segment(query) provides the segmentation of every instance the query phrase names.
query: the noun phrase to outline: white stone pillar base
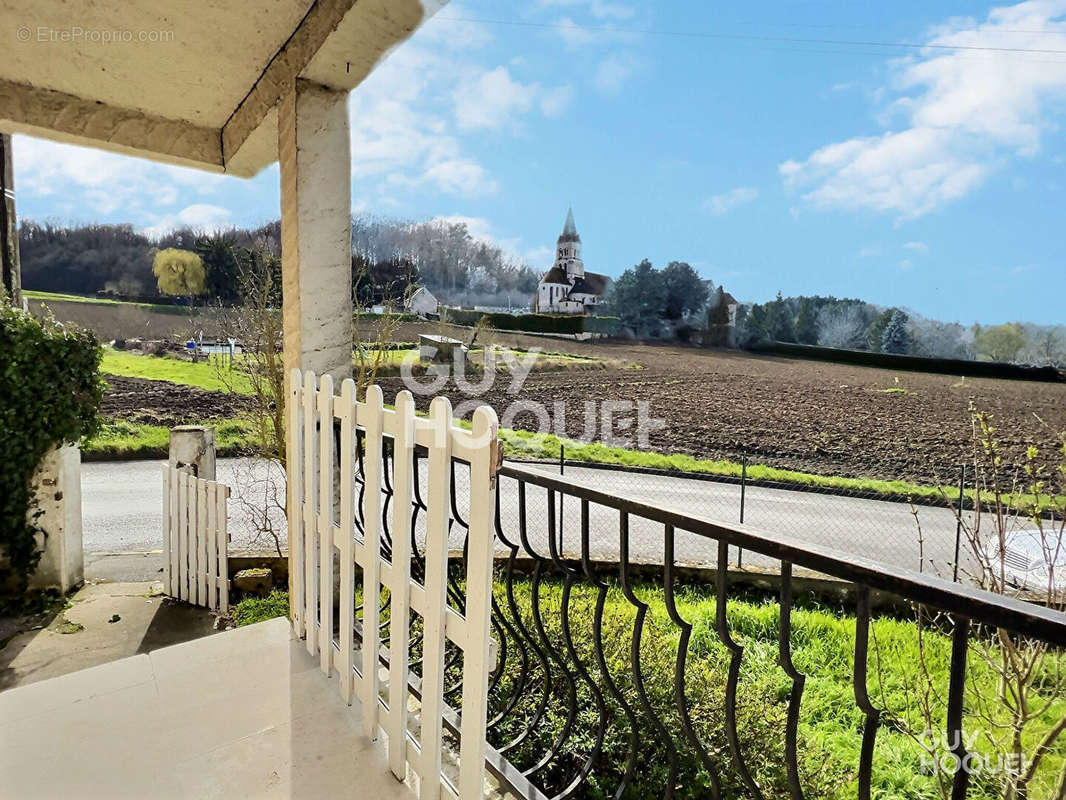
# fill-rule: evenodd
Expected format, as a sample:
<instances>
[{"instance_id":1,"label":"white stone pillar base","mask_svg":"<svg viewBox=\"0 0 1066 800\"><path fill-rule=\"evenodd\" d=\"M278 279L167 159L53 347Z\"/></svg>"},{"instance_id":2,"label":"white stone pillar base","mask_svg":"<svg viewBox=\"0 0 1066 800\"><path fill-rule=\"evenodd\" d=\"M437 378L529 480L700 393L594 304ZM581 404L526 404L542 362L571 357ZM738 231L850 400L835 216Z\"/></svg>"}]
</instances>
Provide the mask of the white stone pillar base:
<instances>
[{"instance_id":1,"label":"white stone pillar base","mask_svg":"<svg viewBox=\"0 0 1066 800\"><path fill-rule=\"evenodd\" d=\"M34 523L48 535L38 535L38 546L43 553L37 568L29 580L29 587L37 589L54 588L66 593L84 582L84 573L80 473L80 449L77 445L54 448L44 457L33 480L36 503L30 510L31 515L43 511Z\"/></svg>"}]
</instances>

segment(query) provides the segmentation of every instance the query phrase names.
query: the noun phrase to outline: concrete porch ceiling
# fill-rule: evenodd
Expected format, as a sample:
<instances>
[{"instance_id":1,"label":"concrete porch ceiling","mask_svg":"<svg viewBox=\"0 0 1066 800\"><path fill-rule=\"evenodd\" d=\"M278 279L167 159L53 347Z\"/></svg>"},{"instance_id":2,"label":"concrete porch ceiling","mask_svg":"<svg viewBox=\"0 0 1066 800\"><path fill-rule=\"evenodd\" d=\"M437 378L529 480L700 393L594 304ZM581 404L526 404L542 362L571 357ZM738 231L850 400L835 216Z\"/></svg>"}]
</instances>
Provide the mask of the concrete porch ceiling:
<instances>
[{"instance_id":1,"label":"concrete porch ceiling","mask_svg":"<svg viewBox=\"0 0 1066 800\"><path fill-rule=\"evenodd\" d=\"M179 5L151 0L94 0L73 4L66 0L0 0L4 57L0 61L0 132L20 133L248 177L277 160L277 103L299 78L334 89L351 90L361 83L381 60L447 0L184 0Z\"/></svg>"}]
</instances>

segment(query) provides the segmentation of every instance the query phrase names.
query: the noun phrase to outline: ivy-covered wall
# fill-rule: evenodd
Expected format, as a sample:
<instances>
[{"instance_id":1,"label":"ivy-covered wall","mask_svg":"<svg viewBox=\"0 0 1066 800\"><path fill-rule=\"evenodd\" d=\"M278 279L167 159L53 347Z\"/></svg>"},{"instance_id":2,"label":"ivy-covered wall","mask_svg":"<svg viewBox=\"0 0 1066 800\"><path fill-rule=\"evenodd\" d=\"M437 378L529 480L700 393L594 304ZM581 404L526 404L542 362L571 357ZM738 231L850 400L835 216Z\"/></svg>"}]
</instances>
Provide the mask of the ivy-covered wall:
<instances>
[{"instance_id":1,"label":"ivy-covered wall","mask_svg":"<svg viewBox=\"0 0 1066 800\"><path fill-rule=\"evenodd\" d=\"M31 506L31 480L45 452L57 445L76 442L96 431L97 413L105 385L99 372L102 350L93 332L63 325L50 318L42 320L11 306L0 297L0 585L23 584L41 557L35 539L38 532Z\"/></svg>"}]
</instances>

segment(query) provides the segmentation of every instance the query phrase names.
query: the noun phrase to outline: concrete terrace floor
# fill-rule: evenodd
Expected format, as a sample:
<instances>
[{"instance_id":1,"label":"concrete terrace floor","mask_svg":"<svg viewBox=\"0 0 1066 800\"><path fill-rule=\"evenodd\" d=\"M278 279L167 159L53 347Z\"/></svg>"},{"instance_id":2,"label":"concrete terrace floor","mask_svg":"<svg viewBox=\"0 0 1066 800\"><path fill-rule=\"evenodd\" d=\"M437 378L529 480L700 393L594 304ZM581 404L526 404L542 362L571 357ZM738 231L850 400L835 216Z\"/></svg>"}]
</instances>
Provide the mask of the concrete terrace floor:
<instances>
[{"instance_id":1,"label":"concrete terrace floor","mask_svg":"<svg viewBox=\"0 0 1066 800\"><path fill-rule=\"evenodd\" d=\"M276 619L141 654L0 692L0 797L32 800L58 798L317 798L331 796L388 800L413 797L407 786L391 777L381 743L371 743L360 731L358 703L349 708L340 700L335 681L323 676L300 642L294 641L287 619Z\"/></svg>"}]
</instances>

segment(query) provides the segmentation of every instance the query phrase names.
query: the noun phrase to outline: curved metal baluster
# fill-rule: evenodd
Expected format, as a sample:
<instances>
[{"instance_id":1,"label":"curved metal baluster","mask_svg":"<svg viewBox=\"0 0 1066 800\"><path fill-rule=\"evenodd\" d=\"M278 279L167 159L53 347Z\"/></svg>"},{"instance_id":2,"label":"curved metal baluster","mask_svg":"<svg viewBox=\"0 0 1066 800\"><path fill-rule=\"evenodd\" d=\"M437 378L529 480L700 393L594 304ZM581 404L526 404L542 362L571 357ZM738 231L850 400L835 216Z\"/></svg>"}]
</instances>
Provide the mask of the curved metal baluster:
<instances>
[{"instance_id":1,"label":"curved metal baluster","mask_svg":"<svg viewBox=\"0 0 1066 800\"><path fill-rule=\"evenodd\" d=\"M577 712L576 685L573 677L563 658L550 641L545 628L541 612L539 593L542 573L546 565L551 563L534 551L529 542L525 526L521 526L520 535L524 547L534 559L535 563L531 588L531 607L534 626L543 648L550 658L557 663L566 685L567 715L563 725L547 753L532 767L523 773L528 776L533 774L547 766L556 756L571 736ZM548 490L548 534L549 550L554 549L555 522L554 491Z\"/></svg>"},{"instance_id":2,"label":"curved metal baluster","mask_svg":"<svg viewBox=\"0 0 1066 800\"><path fill-rule=\"evenodd\" d=\"M424 585L425 571L425 557L418 547L417 538L417 521L419 513L427 511L428 507L422 497L420 485L420 475L419 464L420 454L417 448L413 451L413 492L411 530L411 552L412 556L411 571L412 577Z\"/></svg>"},{"instance_id":3,"label":"curved metal baluster","mask_svg":"<svg viewBox=\"0 0 1066 800\"><path fill-rule=\"evenodd\" d=\"M622 591L627 600L638 609L631 639L631 667L632 677L640 703L648 719L665 748L669 767L667 782L663 796L668 800L672 798L677 776L679 763L677 750L672 739L653 708L647 694L641 667L640 647L644 623L649 606L634 595L629 578L629 517L624 512L620 521L620 575Z\"/></svg>"},{"instance_id":4,"label":"curved metal baluster","mask_svg":"<svg viewBox=\"0 0 1066 800\"><path fill-rule=\"evenodd\" d=\"M805 684L805 675L797 670L792 660L791 651L792 572L792 562L783 561L782 565L781 578L779 636L779 664L793 682L789 697L785 736L785 756L791 800L803 800L804 796L799 774L797 749L798 725L801 700Z\"/></svg>"},{"instance_id":5,"label":"curved metal baluster","mask_svg":"<svg viewBox=\"0 0 1066 800\"><path fill-rule=\"evenodd\" d=\"M736 714L737 691L744 648L731 637L728 629L727 614L727 585L728 545L725 540L720 540L718 544L716 575L717 590L716 599L716 620L717 634L721 642L732 653L731 657L726 689L725 708L726 734L733 761L744 785L753 797L762 800L763 795L751 775L744 760L737 731Z\"/></svg>"},{"instance_id":6,"label":"curved metal baluster","mask_svg":"<svg viewBox=\"0 0 1066 800\"><path fill-rule=\"evenodd\" d=\"M859 585L858 592L856 624L855 659L853 681L856 704L865 714L858 777L858 800L871 800L872 762L881 711L872 705L867 691L867 670L870 618L870 592L867 586Z\"/></svg>"},{"instance_id":7,"label":"curved metal baluster","mask_svg":"<svg viewBox=\"0 0 1066 800\"><path fill-rule=\"evenodd\" d=\"M390 468L394 448L383 448L382 459L382 477L384 498L381 509L382 517L382 526L381 547L383 556L391 562L392 554L392 537L389 525L391 518L390 510L394 492L392 485Z\"/></svg>"},{"instance_id":8,"label":"curved metal baluster","mask_svg":"<svg viewBox=\"0 0 1066 800\"><path fill-rule=\"evenodd\" d=\"M967 753L963 736L963 707L970 626L970 620L965 617L955 617L952 641L952 652L949 677L949 690L946 725L948 740L952 745L952 751L957 760L952 790L952 800L965 800L970 777L969 770L965 768Z\"/></svg>"},{"instance_id":9,"label":"curved metal baluster","mask_svg":"<svg viewBox=\"0 0 1066 800\"><path fill-rule=\"evenodd\" d=\"M699 739L692 723L685 691L685 679L688 645L692 630L692 624L682 618L676 607L674 592L675 531L672 525L665 525L664 583L664 597L668 616L681 630L674 672L674 697L684 733L696 751L710 778L711 797L715 800L721 799L721 781L717 770L708 752Z\"/></svg>"},{"instance_id":10,"label":"curved metal baluster","mask_svg":"<svg viewBox=\"0 0 1066 800\"><path fill-rule=\"evenodd\" d=\"M593 621L593 644L598 666L608 690L621 707L630 726L629 749L626 765L622 778L613 796L617 800L621 800L632 778L636 764L639 736L636 714L611 676L603 651L603 638L602 631L603 613L608 592L608 584L596 578L586 555L583 559L583 569L587 577L598 589L597 599ZM626 516L625 512L619 512L622 517Z\"/></svg>"},{"instance_id":11,"label":"curved metal baluster","mask_svg":"<svg viewBox=\"0 0 1066 800\"><path fill-rule=\"evenodd\" d=\"M552 559L565 574L561 602L561 629L566 650L578 674L589 687L598 713L600 723L593 746L583 765L567 787L555 796L557 800L572 797L584 783L600 756L606 732L607 710L602 694L592 677L590 672L582 662L573 642L570 620L570 599L575 578L582 574L577 570L567 565L556 548L553 537L549 536L549 543ZM587 561L589 530L589 501L582 499L581 506L582 553ZM562 531L560 528L559 539L560 548L562 543ZM553 511L550 506L549 514Z\"/></svg>"},{"instance_id":12,"label":"curved metal baluster","mask_svg":"<svg viewBox=\"0 0 1066 800\"><path fill-rule=\"evenodd\" d=\"M363 450L364 432L357 426L355 430L356 439L354 447L356 456L356 469L353 476L353 480L358 489L358 495L354 501L353 518L355 526L361 536L365 536L365 519L364 506L365 484L364 457Z\"/></svg>"},{"instance_id":13,"label":"curved metal baluster","mask_svg":"<svg viewBox=\"0 0 1066 800\"><path fill-rule=\"evenodd\" d=\"M518 546L501 537L506 546L510 546L512 551L507 563L505 581L507 600L516 628L526 640L536 656L542 671L543 680L541 696L533 714L524 730L510 742L497 749L501 754L505 754L525 741L532 733L545 713L550 695L551 685L551 668L549 659L541 649L523 621L515 598L513 585L515 561L519 550ZM524 481L518 481L519 516L519 529L521 538L525 539L526 515L526 489Z\"/></svg>"},{"instance_id":14,"label":"curved metal baluster","mask_svg":"<svg viewBox=\"0 0 1066 800\"><path fill-rule=\"evenodd\" d=\"M529 674L530 660L522 635L516 627L511 624L502 608L497 602L494 593L493 598L494 616L498 615L500 620L514 639L520 659L519 674L510 688L510 697L499 714L490 721L488 728L497 727L512 713L524 691ZM504 546L510 549L504 580L505 586L510 586L511 570L519 547L509 540L504 533L500 513L500 505L499 496L502 479L498 479L496 487L496 505L494 517L496 536ZM506 660L504 656L500 663L498 673L501 677L505 673ZM504 652L501 644L501 654Z\"/></svg>"}]
</instances>

